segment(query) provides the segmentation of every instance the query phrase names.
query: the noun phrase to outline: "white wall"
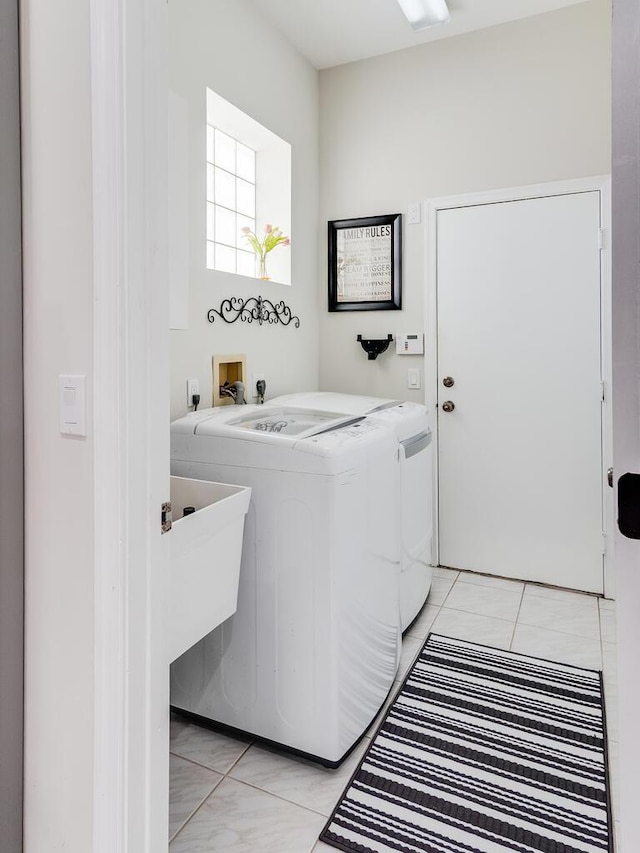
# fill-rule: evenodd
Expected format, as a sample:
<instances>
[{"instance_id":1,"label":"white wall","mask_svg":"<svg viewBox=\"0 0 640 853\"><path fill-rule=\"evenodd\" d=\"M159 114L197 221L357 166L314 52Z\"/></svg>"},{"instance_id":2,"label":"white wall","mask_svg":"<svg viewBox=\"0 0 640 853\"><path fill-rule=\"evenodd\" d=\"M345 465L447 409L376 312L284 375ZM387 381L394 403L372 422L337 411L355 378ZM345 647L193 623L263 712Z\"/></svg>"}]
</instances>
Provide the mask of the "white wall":
<instances>
[{"instance_id":1,"label":"white wall","mask_svg":"<svg viewBox=\"0 0 640 853\"><path fill-rule=\"evenodd\" d=\"M425 254L424 225L408 225L404 219L403 311L327 313L326 220L406 211L408 203L436 197L610 172L610 5L608 0L596 0L555 12L320 72L321 183L320 206L321 248L319 286L322 310L320 321L320 388L422 400L424 392L407 390L407 368L421 366L421 356L397 356L390 350L371 363L355 340L357 333L369 338L424 330L423 301Z\"/></svg>"},{"instance_id":2,"label":"white wall","mask_svg":"<svg viewBox=\"0 0 640 853\"><path fill-rule=\"evenodd\" d=\"M189 329L171 332L171 418L186 413L186 378L200 378L201 407L211 405L211 359L214 354L246 353L248 374L261 371L267 379L267 397L288 391L318 388L317 222L318 216L318 74L246 0L183 0L169 4L170 88L188 103L190 127L189 140L190 276ZM292 286L260 282L205 269L205 90L207 86L292 145ZM207 310L219 307L222 299L236 295L246 298L260 294L273 301L284 299L301 321L300 328L250 325L239 322L228 326L218 319L212 326L207 319Z\"/></svg>"},{"instance_id":3,"label":"white wall","mask_svg":"<svg viewBox=\"0 0 640 853\"><path fill-rule=\"evenodd\" d=\"M89 6L72 0L24 0L21 4L22 95L23 99L25 404L26 502L25 797L25 849L31 853L85 853L92 848L94 621L93 580L93 489L91 440L61 436L58 425L58 373L92 374L92 246Z\"/></svg>"}]
</instances>

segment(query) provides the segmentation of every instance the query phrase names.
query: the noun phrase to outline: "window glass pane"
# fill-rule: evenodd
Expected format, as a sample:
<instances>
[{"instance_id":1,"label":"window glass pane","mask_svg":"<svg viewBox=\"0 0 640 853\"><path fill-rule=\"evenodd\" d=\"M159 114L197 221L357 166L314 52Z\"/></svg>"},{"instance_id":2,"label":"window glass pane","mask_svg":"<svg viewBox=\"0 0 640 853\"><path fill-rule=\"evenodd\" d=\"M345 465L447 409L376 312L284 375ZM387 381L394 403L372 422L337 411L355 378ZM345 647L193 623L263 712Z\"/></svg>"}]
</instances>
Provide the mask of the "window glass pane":
<instances>
[{"instance_id":1,"label":"window glass pane","mask_svg":"<svg viewBox=\"0 0 640 853\"><path fill-rule=\"evenodd\" d=\"M235 173L236 167L236 141L231 137L219 130L215 128L215 157L214 161L216 165L230 172Z\"/></svg>"},{"instance_id":2,"label":"window glass pane","mask_svg":"<svg viewBox=\"0 0 640 853\"><path fill-rule=\"evenodd\" d=\"M208 240L215 240L215 216L214 205L208 202L207 207L207 225L206 236Z\"/></svg>"},{"instance_id":3,"label":"window glass pane","mask_svg":"<svg viewBox=\"0 0 640 853\"><path fill-rule=\"evenodd\" d=\"M236 198L235 177L231 174L217 167L215 169L215 203L234 210L236 209Z\"/></svg>"},{"instance_id":4,"label":"window glass pane","mask_svg":"<svg viewBox=\"0 0 640 853\"><path fill-rule=\"evenodd\" d=\"M249 243L243 234L241 229L247 227L255 233L255 220L251 218L238 214L237 219L237 245L239 248L252 251Z\"/></svg>"},{"instance_id":5,"label":"window glass pane","mask_svg":"<svg viewBox=\"0 0 640 853\"><path fill-rule=\"evenodd\" d=\"M207 201L214 201L214 168L212 164L207 164L207 196L206 194Z\"/></svg>"},{"instance_id":6,"label":"window glass pane","mask_svg":"<svg viewBox=\"0 0 640 853\"><path fill-rule=\"evenodd\" d=\"M215 247L215 270L236 273L236 250L227 246L217 243Z\"/></svg>"},{"instance_id":7,"label":"window glass pane","mask_svg":"<svg viewBox=\"0 0 640 853\"><path fill-rule=\"evenodd\" d=\"M238 212L250 217L255 217L255 186L252 184L238 178L237 183L237 208Z\"/></svg>"},{"instance_id":8,"label":"window glass pane","mask_svg":"<svg viewBox=\"0 0 640 853\"><path fill-rule=\"evenodd\" d=\"M206 235L207 240L206 253L208 268L254 277L256 273L256 262L253 250L242 233L243 227L255 232L256 190L256 152L249 147L223 131L211 125L206 125L207 157L206 184L207 212Z\"/></svg>"},{"instance_id":9,"label":"window glass pane","mask_svg":"<svg viewBox=\"0 0 640 853\"><path fill-rule=\"evenodd\" d=\"M251 149L237 141L237 176L255 184L255 152Z\"/></svg>"},{"instance_id":10,"label":"window glass pane","mask_svg":"<svg viewBox=\"0 0 640 853\"><path fill-rule=\"evenodd\" d=\"M243 251L237 251L237 273L243 275L251 277L255 277L256 273L256 258L254 254Z\"/></svg>"},{"instance_id":11,"label":"window glass pane","mask_svg":"<svg viewBox=\"0 0 640 853\"><path fill-rule=\"evenodd\" d=\"M215 205L215 239L217 243L224 243L235 248L236 242L236 214L222 207Z\"/></svg>"}]
</instances>

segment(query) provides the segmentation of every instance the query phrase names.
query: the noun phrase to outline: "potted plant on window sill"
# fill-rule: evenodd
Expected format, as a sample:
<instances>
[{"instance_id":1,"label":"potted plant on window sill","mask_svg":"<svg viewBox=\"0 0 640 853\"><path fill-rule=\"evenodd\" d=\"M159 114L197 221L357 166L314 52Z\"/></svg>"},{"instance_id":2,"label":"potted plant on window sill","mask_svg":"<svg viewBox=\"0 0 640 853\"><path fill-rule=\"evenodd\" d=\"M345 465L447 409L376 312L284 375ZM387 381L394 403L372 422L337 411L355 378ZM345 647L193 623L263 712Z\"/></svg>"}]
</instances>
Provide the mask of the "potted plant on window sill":
<instances>
[{"instance_id":1,"label":"potted plant on window sill","mask_svg":"<svg viewBox=\"0 0 640 853\"><path fill-rule=\"evenodd\" d=\"M290 238L284 235L279 227L274 227L270 224L266 224L262 238L259 238L248 226L241 229L243 237L249 242L256 256L257 262L257 272L256 277L263 280L270 280L267 270L266 261L268 253L278 246L289 246L291 243Z\"/></svg>"}]
</instances>

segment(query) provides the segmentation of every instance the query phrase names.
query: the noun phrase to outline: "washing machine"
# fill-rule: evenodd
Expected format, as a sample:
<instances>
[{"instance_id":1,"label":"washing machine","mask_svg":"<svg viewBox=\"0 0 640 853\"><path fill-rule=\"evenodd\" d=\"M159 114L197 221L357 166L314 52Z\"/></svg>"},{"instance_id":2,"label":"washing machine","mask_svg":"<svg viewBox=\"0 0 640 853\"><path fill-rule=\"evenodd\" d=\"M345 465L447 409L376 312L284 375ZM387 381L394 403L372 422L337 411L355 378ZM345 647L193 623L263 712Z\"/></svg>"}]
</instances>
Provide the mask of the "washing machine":
<instances>
[{"instance_id":1,"label":"washing machine","mask_svg":"<svg viewBox=\"0 0 640 853\"><path fill-rule=\"evenodd\" d=\"M412 402L331 392L300 392L274 398L270 404L312 408L321 411L341 412L346 415L363 416L388 424L395 430L399 444L402 544L400 585L401 623L404 632L422 608L428 596L432 579L433 498L432 463L432 435L429 425L429 412L425 406Z\"/></svg>"},{"instance_id":2,"label":"washing machine","mask_svg":"<svg viewBox=\"0 0 640 853\"><path fill-rule=\"evenodd\" d=\"M396 434L388 424L355 416L269 405L251 405L198 411L171 424L171 474L252 487L251 503L246 517L237 612L171 665L171 706L205 721L213 721L287 747L336 767L366 730L388 695L398 668L401 645L399 589L400 555Z\"/></svg>"}]
</instances>

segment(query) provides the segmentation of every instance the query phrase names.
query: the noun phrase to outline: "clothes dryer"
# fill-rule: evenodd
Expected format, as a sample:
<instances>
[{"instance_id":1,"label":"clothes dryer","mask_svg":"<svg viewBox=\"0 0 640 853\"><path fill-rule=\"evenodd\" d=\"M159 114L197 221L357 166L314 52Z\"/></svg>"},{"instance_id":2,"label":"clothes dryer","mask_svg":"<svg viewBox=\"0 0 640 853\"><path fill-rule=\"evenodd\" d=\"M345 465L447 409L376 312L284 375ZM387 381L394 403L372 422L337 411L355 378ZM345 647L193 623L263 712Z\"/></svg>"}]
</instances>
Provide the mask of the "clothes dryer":
<instances>
[{"instance_id":1,"label":"clothes dryer","mask_svg":"<svg viewBox=\"0 0 640 853\"><path fill-rule=\"evenodd\" d=\"M269 402L273 405L286 405L367 417L389 425L394 429L399 443L400 477L400 505L402 536L402 550L400 584L401 626L404 632L424 606L430 589L432 577L433 498L432 453L432 434L429 425L429 412L425 406L412 402L332 392L302 392L277 397Z\"/></svg>"},{"instance_id":2,"label":"clothes dryer","mask_svg":"<svg viewBox=\"0 0 640 853\"><path fill-rule=\"evenodd\" d=\"M171 474L252 486L251 504L246 518L237 612L171 666L171 704L184 712L278 743L336 767L370 725L390 690L398 668L401 643L399 591L400 549L398 518L397 438L391 426L373 420L280 406L258 405L198 411L171 424Z\"/></svg>"}]
</instances>

